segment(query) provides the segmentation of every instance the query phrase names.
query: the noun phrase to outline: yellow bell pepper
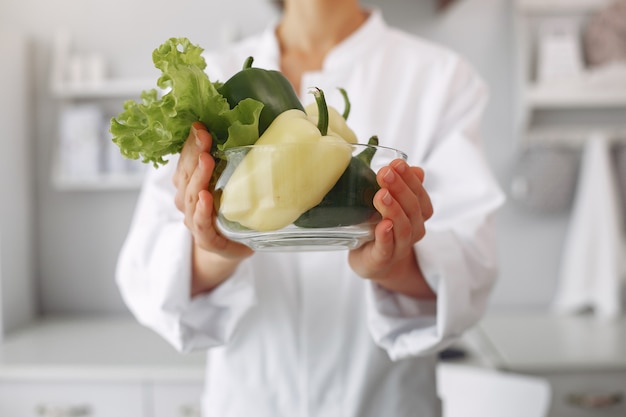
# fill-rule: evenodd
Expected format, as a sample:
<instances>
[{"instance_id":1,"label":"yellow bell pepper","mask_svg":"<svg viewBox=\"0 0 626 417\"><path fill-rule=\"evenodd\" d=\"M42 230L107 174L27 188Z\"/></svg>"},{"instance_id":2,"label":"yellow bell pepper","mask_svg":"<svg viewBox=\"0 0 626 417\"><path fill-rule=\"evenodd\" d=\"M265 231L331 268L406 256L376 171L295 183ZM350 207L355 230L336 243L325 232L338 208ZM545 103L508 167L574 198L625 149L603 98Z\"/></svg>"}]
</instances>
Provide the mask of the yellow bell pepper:
<instances>
[{"instance_id":1,"label":"yellow bell pepper","mask_svg":"<svg viewBox=\"0 0 626 417\"><path fill-rule=\"evenodd\" d=\"M223 189L220 204L220 212L226 219L239 223L245 227L259 231L278 230L292 223L303 213L320 203L349 165L352 155L352 147L344 138L328 128L329 119L326 105L322 91L318 89L314 92L321 117L312 117L298 109L288 110L278 115L237 166Z\"/></svg>"}]
</instances>

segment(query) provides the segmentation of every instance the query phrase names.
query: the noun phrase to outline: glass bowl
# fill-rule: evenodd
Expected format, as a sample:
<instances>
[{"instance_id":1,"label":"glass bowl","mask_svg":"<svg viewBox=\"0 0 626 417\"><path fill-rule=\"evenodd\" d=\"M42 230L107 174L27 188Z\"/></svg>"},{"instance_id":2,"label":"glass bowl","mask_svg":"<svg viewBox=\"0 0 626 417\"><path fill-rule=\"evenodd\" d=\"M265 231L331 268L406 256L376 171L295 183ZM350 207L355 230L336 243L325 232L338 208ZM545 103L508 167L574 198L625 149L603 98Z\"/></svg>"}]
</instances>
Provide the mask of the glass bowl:
<instances>
[{"instance_id":1,"label":"glass bowl","mask_svg":"<svg viewBox=\"0 0 626 417\"><path fill-rule=\"evenodd\" d=\"M213 193L217 215L217 227L224 236L259 251L324 251L356 248L373 238L374 227L380 220L380 215L373 206L373 198L379 187L376 181L376 171L396 159L407 159L407 155L398 150L382 146L331 141L255 145L235 147L215 152L216 164L213 181Z\"/></svg>"}]
</instances>

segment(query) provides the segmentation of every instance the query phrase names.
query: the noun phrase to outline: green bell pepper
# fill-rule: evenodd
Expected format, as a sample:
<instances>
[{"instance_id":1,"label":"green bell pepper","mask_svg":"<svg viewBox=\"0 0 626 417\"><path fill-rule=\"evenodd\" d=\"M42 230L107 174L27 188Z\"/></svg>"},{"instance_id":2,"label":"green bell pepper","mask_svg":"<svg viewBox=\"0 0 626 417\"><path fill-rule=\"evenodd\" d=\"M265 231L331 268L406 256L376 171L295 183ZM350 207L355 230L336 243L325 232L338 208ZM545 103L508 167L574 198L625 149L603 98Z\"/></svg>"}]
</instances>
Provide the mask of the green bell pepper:
<instances>
[{"instance_id":1,"label":"green bell pepper","mask_svg":"<svg viewBox=\"0 0 626 417\"><path fill-rule=\"evenodd\" d=\"M349 226L364 222L376 215L377 211L373 204L373 197L380 188L376 179L376 175L370 166L379 141L377 136L372 136L368 142L369 146L360 153L352 158L347 168L337 182L318 205L303 213L294 223L297 227L310 228L319 228ZM331 124L337 131L346 132L347 126L346 121L349 115L351 107L347 92L343 89L339 89L345 101L345 110L341 115L336 111L328 111ZM350 137L349 134L344 133L345 137ZM356 143L356 140L350 142Z\"/></svg>"},{"instance_id":2,"label":"green bell pepper","mask_svg":"<svg viewBox=\"0 0 626 417\"><path fill-rule=\"evenodd\" d=\"M304 111L303 107L292 85L283 74L278 71L252 67L253 57L248 57L242 69L218 88L218 92L225 97L232 109L241 101L250 98L260 102L264 105L259 118L259 136L262 135L276 117L285 111L293 109Z\"/></svg>"},{"instance_id":3,"label":"green bell pepper","mask_svg":"<svg viewBox=\"0 0 626 417\"><path fill-rule=\"evenodd\" d=\"M358 224L368 220L377 214L373 201L374 195L380 188L377 182L375 173L370 167L371 160L377 149L373 146L378 145L378 138L374 136L369 140L368 145L373 145L364 150L359 154L351 158L349 165L337 182L318 205L303 213L294 223L297 226L305 228L320 228L346 226Z\"/></svg>"}]
</instances>

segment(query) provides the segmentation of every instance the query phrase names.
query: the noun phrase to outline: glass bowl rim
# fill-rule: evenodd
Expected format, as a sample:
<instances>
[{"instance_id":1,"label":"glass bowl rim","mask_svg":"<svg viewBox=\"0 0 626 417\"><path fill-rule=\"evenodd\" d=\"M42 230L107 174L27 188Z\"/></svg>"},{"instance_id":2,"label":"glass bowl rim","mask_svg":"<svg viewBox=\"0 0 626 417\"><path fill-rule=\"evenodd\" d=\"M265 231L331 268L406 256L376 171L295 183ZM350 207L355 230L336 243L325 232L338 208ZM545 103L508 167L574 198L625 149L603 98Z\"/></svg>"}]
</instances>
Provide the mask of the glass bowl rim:
<instances>
[{"instance_id":1,"label":"glass bowl rim","mask_svg":"<svg viewBox=\"0 0 626 417\"><path fill-rule=\"evenodd\" d=\"M262 149L264 148L269 149L276 147L291 146L296 146L301 145L301 143L295 142L287 142L289 143L266 144L260 144L240 145L227 148L221 150L217 149L213 152L213 156L220 158L236 151L240 151L253 148ZM364 143L352 143L346 142L346 145L360 149L373 148L385 151L390 151L398 154L398 157L407 160L408 156L404 151L394 148L382 145L376 145Z\"/></svg>"}]
</instances>

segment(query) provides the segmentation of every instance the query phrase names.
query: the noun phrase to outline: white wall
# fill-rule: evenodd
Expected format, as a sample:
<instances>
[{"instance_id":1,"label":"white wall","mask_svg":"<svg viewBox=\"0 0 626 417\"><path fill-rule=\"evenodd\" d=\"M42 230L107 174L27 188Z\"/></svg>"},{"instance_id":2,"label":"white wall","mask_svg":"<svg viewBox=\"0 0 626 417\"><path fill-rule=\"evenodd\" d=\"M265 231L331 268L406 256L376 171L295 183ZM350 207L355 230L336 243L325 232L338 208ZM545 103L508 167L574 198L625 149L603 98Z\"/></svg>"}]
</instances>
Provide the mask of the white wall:
<instances>
[{"instance_id":1,"label":"white wall","mask_svg":"<svg viewBox=\"0 0 626 417\"><path fill-rule=\"evenodd\" d=\"M28 115L31 111L31 104L28 80L29 42L17 32L5 30L0 24L0 79L3 83L3 91L0 97L0 284L0 342L4 334L23 325L35 316L35 303L32 297L34 278L33 208L34 194L31 151L32 145L29 140L30 132Z\"/></svg>"},{"instance_id":2,"label":"white wall","mask_svg":"<svg viewBox=\"0 0 626 417\"><path fill-rule=\"evenodd\" d=\"M484 136L488 158L506 192L518 149L517 90L519 73L517 68L514 8L512 0L462 0L442 15L438 15L430 2L421 0L389 0L379 2L391 22L410 31L447 45L463 54L479 71L490 87L491 99L485 115ZM530 212L509 199L499 215L500 279L491 300L492 309L545 308L550 302L555 289L561 250L569 215L565 213L547 215Z\"/></svg>"},{"instance_id":3,"label":"white wall","mask_svg":"<svg viewBox=\"0 0 626 417\"><path fill-rule=\"evenodd\" d=\"M216 47L228 34L229 24L235 25L240 34L254 33L264 27L276 15L268 0L233 0L228 2L213 0L180 0L176 2L157 0L96 0L85 2L66 0L3 0L0 4L0 26L17 26L31 37L36 46L34 84L37 106L33 115L37 189L37 260L41 310L45 312L117 312L125 310L113 281L115 258L126 231L137 194L133 191L117 192L59 192L51 187L49 177L51 155L56 126L56 109L47 89L51 39L57 28L69 28L74 35L76 50L104 54L114 75L134 76L154 74L150 58L151 51L170 36L186 36L206 48ZM485 123L485 139L489 160L504 186L515 155L514 111L515 107L515 71L511 4L506 0L464 0L443 15L437 15L432 4L425 0L377 0L389 23L448 45L462 53L477 67L491 88L492 96ZM500 215L499 228L502 275L492 301L493 308L516 308L545 306L552 295L567 215L551 217L533 215L519 209L509 202Z\"/></svg>"}]
</instances>

